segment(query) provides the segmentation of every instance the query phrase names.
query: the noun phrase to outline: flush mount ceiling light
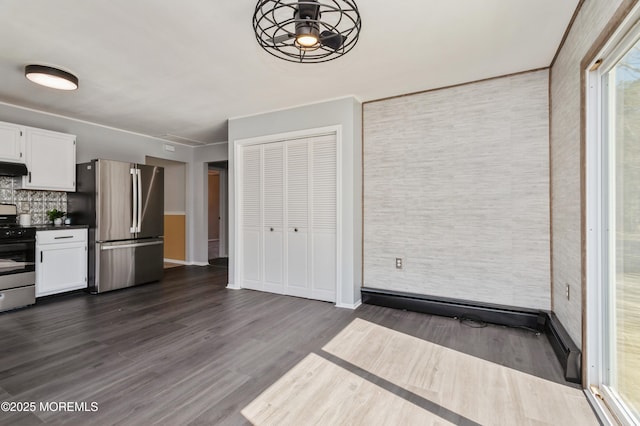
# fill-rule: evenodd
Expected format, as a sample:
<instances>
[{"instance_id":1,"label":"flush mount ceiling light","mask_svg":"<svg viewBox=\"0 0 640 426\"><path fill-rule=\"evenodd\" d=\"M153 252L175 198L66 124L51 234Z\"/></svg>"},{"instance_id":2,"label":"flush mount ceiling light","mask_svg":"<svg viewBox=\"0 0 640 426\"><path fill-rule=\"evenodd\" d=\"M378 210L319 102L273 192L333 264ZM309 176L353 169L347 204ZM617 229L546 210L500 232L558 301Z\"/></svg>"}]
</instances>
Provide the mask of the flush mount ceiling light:
<instances>
[{"instance_id":1,"label":"flush mount ceiling light","mask_svg":"<svg viewBox=\"0 0 640 426\"><path fill-rule=\"evenodd\" d=\"M25 75L27 79L37 84L60 90L74 90L78 88L78 78L72 74L56 68L40 65L27 65L25 68Z\"/></svg>"},{"instance_id":2,"label":"flush mount ceiling light","mask_svg":"<svg viewBox=\"0 0 640 426\"><path fill-rule=\"evenodd\" d=\"M351 50L358 40L361 24L361 19L355 0L301 0L297 1L287 0L264 0L257 3L253 19L253 26L257 40L261 47L274 56L291 62L310 63L326 62L338 58Z\"/></svg>"}]
</instances>

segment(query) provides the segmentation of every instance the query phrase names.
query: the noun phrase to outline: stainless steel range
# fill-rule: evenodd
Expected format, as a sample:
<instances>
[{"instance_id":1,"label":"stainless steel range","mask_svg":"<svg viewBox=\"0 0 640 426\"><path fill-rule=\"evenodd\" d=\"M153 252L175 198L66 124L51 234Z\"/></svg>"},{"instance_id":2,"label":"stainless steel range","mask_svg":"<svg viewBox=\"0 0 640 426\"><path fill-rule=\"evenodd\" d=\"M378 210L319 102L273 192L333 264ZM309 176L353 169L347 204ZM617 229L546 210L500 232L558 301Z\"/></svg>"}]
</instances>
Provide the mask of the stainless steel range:
<instances>
[{"instance_id":1,"label":"stainless steel range","mask_svg":"<svg viewBox=\"0 0 640 426\"><path fill-rule=\"evenodd\" d=\"M15 205L0 204L0 312L25 306L35 304L35 239L36 231L34 227L22 227L17 224L17 210Z\"/></svg>"}]
</instances>

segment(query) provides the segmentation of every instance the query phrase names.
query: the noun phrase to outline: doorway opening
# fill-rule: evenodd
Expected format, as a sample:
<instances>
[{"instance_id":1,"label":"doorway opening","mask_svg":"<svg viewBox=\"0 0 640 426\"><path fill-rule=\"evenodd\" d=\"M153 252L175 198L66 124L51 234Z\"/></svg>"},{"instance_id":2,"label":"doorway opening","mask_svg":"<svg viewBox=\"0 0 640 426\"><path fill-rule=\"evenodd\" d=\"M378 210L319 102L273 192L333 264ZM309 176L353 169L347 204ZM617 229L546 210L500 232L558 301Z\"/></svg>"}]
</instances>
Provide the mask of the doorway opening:
<instances>
[{"instance_id":1,"label":"doorway opening","mask_svg":"<svg viewBox=\"0 0 640 426\"><path fill-rule=\"evenodd\" d=\"M149 165L164 167L164 269L178 267L186 264L186 163L177 161L169 160L146 156L145 163Z\"/></svg>"},{"instance_id":2,"label":"doorway opening","mask_svg":"<svg viewBox=\"0 0 640 426\"><path fill-rule=\"evenodd\" d=\"M208 199L207 218L208 229L207 240L207 251L209 263L213 265L226 265L228 260L227 245L227 174L228 162L224 161L207 163L207 195Z\"/></svg>"}]
</instances>

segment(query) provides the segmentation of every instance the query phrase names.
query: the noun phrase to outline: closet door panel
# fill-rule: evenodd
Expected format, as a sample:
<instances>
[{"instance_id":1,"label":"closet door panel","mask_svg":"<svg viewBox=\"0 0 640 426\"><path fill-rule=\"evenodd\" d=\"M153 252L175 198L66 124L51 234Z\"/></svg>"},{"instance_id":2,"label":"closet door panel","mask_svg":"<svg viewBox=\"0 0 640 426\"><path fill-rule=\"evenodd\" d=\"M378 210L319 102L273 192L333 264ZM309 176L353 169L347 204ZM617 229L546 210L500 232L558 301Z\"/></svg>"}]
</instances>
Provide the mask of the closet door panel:
<instances>
[{"instance_id":1,"label":"closet door panel","mask_svg":"<svg viewBox=\"0 0 640 426\"><path fill-rule=\"evenodd\" d=\"M336 243L336 238L335 233L330 233L314 232L312 254L313 276L312 297L316 299L335 302L336 298L336 257L335 253Z\"/></svg>"},{"instance_id":2,"label":"closet door panel","mask_svg":"<svg viewBox=\"0 0 640 426\"><path fill-rule=\"evenodd\" d=\"M314 138L310 145L311 157L311 167L310 174L312 182L311 199L312 208L311 215L312 290L313 298L331 301L336 301L336 242L337 176L336 139L334 134Z\"/></svg>"},{"instance_id":3,"label":"closet door panel","mask_svg":"<svg viewBox=\"0 0 640 426\"><path fill-rule=\"evenodd\" d=\"M289 233L287 264L288 262L287 288L286 293L291 295L305 297L310 297L311 295L308 279L309 272L308 267L308 237L306 232Z\"/></svg>"},{"instance_id":4,"label":"closet door panel","mask_svg":"<svg viewBox=\"0 0 640 426\"><path fill-rule=\"evenodd\" d=\"M259 230L244 230L243 247L243 271L244 287L256 289L261 289L260 258L261 258L260 249L260 234Z\"/></svg>"},{"instance_id":5,"label":"closet door panel","mask_svg":"<svg viewBox=\"0 0 640 426\"><path fill-rule=\"evenodd\" d=\"M242 157L242 254L242 275L243 287L257 289L262 289L262 275L261 271L262 247L261 229L262 221L262 200L261 181L262 167L261 148L257 146L243 148Z\"/></svg>"},{"instance_id":6,"label":"closet door panel","mask_svg":"<svg viewBox=\"0 0 640 426\"><path fill-rule=\"evenodd\" d=\"M284 292L283 262L284 244L283 237L283 233L281 232L265 232L265 249L264 253L265 275L265 290L280 293Z\"/></svg>"},{"instance_id":7,"label":"closet door panel","mask_svg":"<svg viewBox=\"0 0 640 426\"><path fill-rule=\"evenodd\" d=\"M297 296L310 297L308 258L309 250L308 234L309 220L309 149L307 140L287 141L286 149L287 223L286 231L287 235L287 262L286 293Z\"/></svg>"},{"instance_id":8,"label":"closet door panel","mask_svg":"<svg viewBox=\"0 0 640 426\"><path fill-rule=\"evenodd\" d=\"M264 146L263 151L264 164L263 169L263 175L264 187L263 191L264 217L263 223L264 239L265 290L280 293L284 292L284 162L284 143L272 143Z\"/></svg>"}]
</instances>

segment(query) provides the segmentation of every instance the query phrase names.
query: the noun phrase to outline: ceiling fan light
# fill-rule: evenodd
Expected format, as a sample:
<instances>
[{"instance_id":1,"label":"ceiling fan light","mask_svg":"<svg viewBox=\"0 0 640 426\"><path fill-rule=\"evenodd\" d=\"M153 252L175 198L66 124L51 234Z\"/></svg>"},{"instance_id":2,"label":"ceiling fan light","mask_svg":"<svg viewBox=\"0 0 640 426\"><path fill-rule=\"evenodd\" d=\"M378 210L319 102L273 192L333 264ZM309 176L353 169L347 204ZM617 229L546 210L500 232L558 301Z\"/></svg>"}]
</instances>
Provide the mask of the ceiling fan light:
<instances>
[{"instance_id":1,"label":"ceiling fan light","mask_svg":"<svg viewBox=\"0 0 640 426\"><path fill-rule=\"evenodd\" d=\"M312 32L305 34L300 34L296 36L296 40L297 44L301 46L303 48L309 48L313 47L318 44L319 40L318 36Z\"/></svg>"},{"instance_id":2,"label":"ceiling fan light","mask_svg":"<svg viewBox=\"0 0 640 426\"><path fill-rule=\"evenodd\" d=\"M35 83L47 87L59 90L67 90L65 91L76 90L78 87L78 78L72 74L56 68L39 65L27 65L25 68L25 77Z\"/></svg>"},{"instance_id":3,"label":"ceiling fan light","mask_svg":"<svg viewBox=\"0 0 640 426\"><path fill-rule=\"evenodd\" d=\"M358 41L362 23L355 0L259 0L256 5L253 20L253 27L257 41L262 48L271 55L287 61L301 63L317 63L329 61L340 57L349 52Z\"/></svg>"}]
</instances>

